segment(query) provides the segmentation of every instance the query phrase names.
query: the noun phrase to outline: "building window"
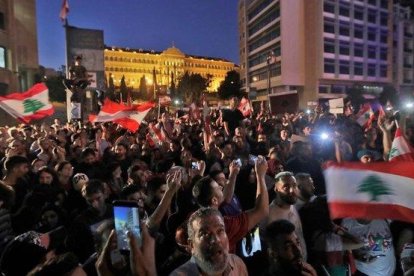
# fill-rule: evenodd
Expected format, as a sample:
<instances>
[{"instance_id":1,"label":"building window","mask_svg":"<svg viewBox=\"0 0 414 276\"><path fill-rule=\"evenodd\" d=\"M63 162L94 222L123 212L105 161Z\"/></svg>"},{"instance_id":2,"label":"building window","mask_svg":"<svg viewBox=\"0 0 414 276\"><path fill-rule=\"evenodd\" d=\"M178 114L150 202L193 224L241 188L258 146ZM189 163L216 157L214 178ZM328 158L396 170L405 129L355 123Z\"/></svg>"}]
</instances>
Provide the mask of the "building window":
<instances>
[{"instance_id":1,"label":"building window","mask_svg":"<svg viewBox=\"0 0 414 276\"><path fill-rule=\"evenodd\" d=\"M376 41L376 31L378 31L374 28L368 28L368 40L371 41Z\"/></svg>"},{"instance_id":2,"label":"building window","mask_svg":"<svg viewBox=\"0 0 414 276\"><path fill-rule=\"evenodd\" d=\"M383 13L383 11L380 15L380 25L385 26L389 25L388 24L388 15L387 13Z\"/></svg>"},{"instance_id":3,"label":"building window","mask_svg":"<svg viewBox=\"0 0 414 276\"><path fill-rule=\"evenodd\" d=\"M335 33L334 21L326 19L325 18L324 27L324 32L329 33Z\"/></svg>"},{"instance_id":4,"label":"building window","mask_svg":"<svg viewBox=\"0 0 414 276\"><path fill-rule=\"evenodd\" d=\"M377 12L374 10L368 10L368 21L369 23L373 23L376 24L377 16Z\"/></svg>"},{"instance_id":5,"label":"building window","mask_svg":"<svg viewBox=\"0 0 414 276\"><path fill-rule=\"evenodd\" d=\"M6 48L5 48L1 46L0 47L0 68L6 68Z\"/></svg>"},{"instance_id":6,"label":"building window","mask_svg":"<svg viewBox=\"0 0 414 276\"><path fill-rule=\"evenodd\" d=\"M328 93L329 91L329 87L325 85L320 85L319 88L319 93Z\"/></svg>"},{"instance_id":7,"label":"building window","mask_svg":"<svg viewBox=\"0 0 414 276\"><path fill-rule=\"evenodd\" d=\"M354 7L354 19L363 20L364 18L364 13L363 8L356 5Z\"/></svg>"},{"instance_id":8,"label":"building window","mask_svg":"<svg viewBox=\"0 0 414 276\"><path fill-rule=\"evenodd\" d=\"M386 78L387 76L387 66L385 65L380 65L380 77Z\"/></svg>"},{"instance_id":9,"label":"building window","mask_svg":"<svg viewBox=\"0 0 414 276\"><path fill-rule=\"evenodd\" d=\"M354 25L354 37L357 38L363 39L363 26L358 25Z\"/></svg>"},{"instance_id":10,"label":"building window","mask_svg":"<svg viewBox=\"0 0 414 276\"><path fill-rule=\"evenodd\" d=\"M335 41L331 39L325 39L324 44L324 52L329 53L335 53Z\"/></svg>"},{"instance_id":11,"label":"building window","mask_svg":"<svg viewBox=\"0 0 414 276\"><path fill-rule=\"evenodd\" d=\"M368 4L375 6L377 5L377 0L368 0Z\"/></svg>"},{"instance_id":12,"label":"building window","mask_svg":"<svg viewBox=\"0 0 414 276\"><path fill-rule=\"evenodd\" d=\"M368 76L372 76L375 77L376 75L376 65L374 64L368 64Z\"/></svg>"},{"instance_id":13,"label":"building window","mask_svg":"<svg viewBox=\"0 0 414 276\"><path fill-rule=\"evenodd\" d=\"M324 72L327 73L335 73L335 60L333 59L324 59Z\"/></svg>"},{"instance_id":14,"label":"building window","mask_svg":"<svg viewBox=\"0 0 414 276\"><path fill-rule=\"evenodd\" d=\"M381 0L380 2L381 8L385 9L389 9L388 8L389 1L387 0Z\"/></svg>"},{"instance_id":15,"label":"building window","mask_svg":"<svg viewBox=\"0 0 414 276\"><path fill-rule=\"evenodd\" d=\"M4 13L0 12L0 29L5 30L5 18Z\"/></svg>"},{"instance_id":16,"label":"building window","mask_svg":"<svg viewBox=\"0 0 414 276\"><path fill-rule=\"evenodd\" d=\"M340 40L339 51L340 55L349 55L350 51L350 48L348 43L341 41Z\"/></svg>"},{"instance_id":17,"label":"building window","mask_svg":"<svg viewBox=\"0 0 414 276\"><path fill-rule=\"evenodd\" d=\"M361 44L354 44L354 56L359 57L363 57L363 51L364 47L363 49L364 46Z\"/></svg>"},{"instance_id":18,"label":"building window","mask_svg":"<svg viewBox=\"0 0 414 276\"><path fill-rule=\"evenodd\" d=\"M374 46L368 46L368 58L372 59L376 59L376 54L377 48Z\"/></svg>"},{"instance_id":19,"label":"building window","mask_svg":"<svg viewBox=\"0 0 414 276\"><path fill-rule=\"evenodd\" d=\"M355 62L354 65L354 75L357 75L362 76L363 74L363 63L357 62Z\"/></svg>"},{"instance_id":20,"label":"building window","mask_svg":"<svg viewBox=\"0 0 414 276\"><path fill-rule=\"evenodd\" d=\"M380 53L380 59L383 60L387 60L387 48L381 48Z\"/></svg>"},{"instance_id":21,"label":"building window","mask_svg":"<svg viewBox=\"0 0 414 276\"><path fill-rule=\"evenodd\" d=\"M349 17L350 15L350 8L348 4L342 3L341 3L339 7L339 13L342 17L343 16Z\"/></svg>"},{"instance_id":22,"label":"building window","mask_svg":"<svg viewBox=\"0 0 414 276\"><path fill-rule=\"evenodd\" d=\"M339 34L345 36L349 36L350 34L350 25L348 23L344 22L340 22L339 30Z\"/></svg>"},{"instance_id":23,"label":"building window","mask_svg":"<svg viewBox=\"0 0 414 276\"><path fill-rule=\"evenodd\" d=\"M345 61L341 60L339 63L339 70L340 74L349 74L349 61Z\"/></svg>"},{"instance_id":24,"label":"building window","mask_svg":"<svg viewBox=\"0 0 414 276\"><path fill-rule=\"evenodd\" d=\"M335 7L333 3L327 2L325 0L324 5L324 12L333 13L335 13Z\"/></svg>"},{"instance_id":25,"label":"building window","mask_svg":"<svg viewBox=\"0 0 414 276\"><path fill-rule=\"evenodd\" d=\"M387 32L385 31L381 31L380 36L380 41L381 43L385 43L386 44L388 40Z\"/></svg>"}]
</instances>

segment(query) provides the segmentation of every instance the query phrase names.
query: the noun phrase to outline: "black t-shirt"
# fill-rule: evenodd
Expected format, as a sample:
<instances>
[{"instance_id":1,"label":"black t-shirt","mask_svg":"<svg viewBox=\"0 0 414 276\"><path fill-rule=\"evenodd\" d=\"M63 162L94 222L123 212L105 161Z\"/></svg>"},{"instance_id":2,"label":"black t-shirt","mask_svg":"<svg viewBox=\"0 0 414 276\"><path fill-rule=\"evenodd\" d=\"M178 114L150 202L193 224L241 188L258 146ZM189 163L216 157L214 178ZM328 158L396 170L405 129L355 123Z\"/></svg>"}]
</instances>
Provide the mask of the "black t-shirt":
<instances>
[{"instance_id":1,"label":"black t-shirt","mask_svg":"<svg viewBox=\"0 0 414 276\"><path fill-rule=\"evenodd\" d=\"M235 109L236 110L226 109L228 110L223 110L223 121L228 123L228 127L230 134L234 135L235 128L239 127L241 125L241 121L245 118L244 117L240 111L241 110Z\"/></svg>"}]
</instances>

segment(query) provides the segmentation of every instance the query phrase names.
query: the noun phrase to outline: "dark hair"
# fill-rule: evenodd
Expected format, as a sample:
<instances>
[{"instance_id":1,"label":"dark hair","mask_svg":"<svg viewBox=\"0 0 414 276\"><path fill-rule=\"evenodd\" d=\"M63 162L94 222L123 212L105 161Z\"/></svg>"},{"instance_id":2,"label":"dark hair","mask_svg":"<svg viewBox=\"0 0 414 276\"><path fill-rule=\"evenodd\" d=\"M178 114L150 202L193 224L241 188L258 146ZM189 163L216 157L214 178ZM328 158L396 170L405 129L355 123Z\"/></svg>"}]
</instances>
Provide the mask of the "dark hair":
<instances>
[{"instance_id":1,"label":"dark hair","mask_svg":"<svg viewBox=\"0 0 414 276\"><path fill-rule=\"evenodd\" d=\"M278 236L283 235L288 235L295 231L295 227L294 224L287 220L283 219L279 220L274 221L268 225L265 229L265 234L264 232L265 239L269 247L274 248L276 247L276 243Z\"/></svg>"},{"instance_id":2,"label":"dark hair","mask_svg":"<svg viewBox=\"0 0 414 276\"><path fill-rule=\"evenodd\" d=\"M104 193L104 188L103 184L100 180L96 179L93 179L89 180L88 184L83 186L82 191L82 195L85 196L91 196L91 195L99 193L99 192Z\"/></svg>"},{"instance_id":3,"label":"dark hair","mask_svg":"<svg viewBox=\"0 0 414 276\"><path fill-rule=\"evenodd\" d=\"M12 156L7 158L4 164L4 170L5 168L6 172L10 172L12 170L16 167L22 164L29 164L29 160L27 158L20 156Z\"/></svg>"},{"instance_id":4,"label":"dark hair","mask_svg":"<svg viewBox=\"0 0 414 276\"><path fill-rule=\"evenodd\" d=\"M77 257L73 253L69 252L62 255L59 255L49 260L44 263L39 265L27 274L29 276L45 276L62 275L66 275L73 270L79 266L79 261Z\"/></svg>"},{"instance_id":5,"label":"dark hair","mask_svg":"<svg viewBox=\"0 0 414 276\"><path fill-rule=\"evenodd\" d=\"M215 169L217 170L213 170L209 172L209 176L214 179L221 173L223 173L223 171L221 170Z\"/></svg>"},{"instance_id":6,"label":"dark hair","mask_svg":"<svg viewBox=\"0 0 414 276\"><path fill-rule=\"evenodd\" d=\"M128 196L141 191L144 190L142 189L144 188L137 184L131 184L126 186L121 190L120 195L121 199L127 199Z\"/></svg>"},{"instance_id":7,"label":"dark hair","mask_svg":"<svg viewBox=\"0 0 414 276\"><path fill-rule=\"evenodd\" d=\"M65 160L66 161L62 161L57 164L56 163L55 170L56 172L60 172L67 164L73 165L70 162Z\"/></svg>"},{"instance_id":8,"label":"dark hair","mask_svg":"<svg viewBox=\"0 0 414 276\"><path fill-rule=\"evenodd\" d=\"M196 211L189 217L187 225L188 239L192 239L194 236L193 222L198 219L203 219L207 217L213 216L217 216L221 218L223 221L223 217L222 215L217 209L209 207L202 207Z\"/></svg>"},{"instance_id":9,"label":"dark hair","mask_svg":"<svg viewBox=\"0 0 414 276\"><path fill-rule=\"evenodd\" d=\"M81 159L83 159L88 156L90 155L94 155L95 157L95 153L94 149L90 148L86 148L82 150L81 154L80 158L81 156Z\"/></svg>"},{"instance_id":10,"label":"dark hair","mask_svg":"<svg viewBox=\"0 0 414 276\"><path fill-rule=\"evenodd\" d=\"M214 180L209 176L205 176L196 182L192 190L192 192L193 196L197 203L198 204L203 207L209 207L211 203L211 199L213 194L213 190L211 186L211 182Z\"/></svg>"},{"instance_id":11,"label":"dark hair","mask_svg":"<svg viewBox=\"0 0 414 276\"><path fill-rule=\"evenodd\" d=\"M297 173L295 176L296 180L306 180L310 177L312 176L308 173L306 173L300 172L302 173Z\"/></svg>"},{"instance_id":12,"label":"dark hair","mask_svg":"<svg viewBox=\"0 0 414 276\"><path fill-rule=\"evenodd\" d=\"M153 177L152 179L148 181L147 185L148 193L155 193L162 185L166 184L166 181L161 177Z\"/></svg>"}]
</instances>

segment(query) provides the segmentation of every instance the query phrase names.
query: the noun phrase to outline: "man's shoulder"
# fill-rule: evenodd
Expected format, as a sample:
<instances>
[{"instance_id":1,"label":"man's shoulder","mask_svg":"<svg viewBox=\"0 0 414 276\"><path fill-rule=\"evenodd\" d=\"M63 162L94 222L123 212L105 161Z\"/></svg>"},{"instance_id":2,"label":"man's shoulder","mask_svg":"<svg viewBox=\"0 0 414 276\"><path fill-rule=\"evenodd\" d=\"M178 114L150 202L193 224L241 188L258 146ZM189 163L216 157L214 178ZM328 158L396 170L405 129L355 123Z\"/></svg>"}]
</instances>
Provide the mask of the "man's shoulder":
<instances>
[{"instance_id":1,"label":"man's shoulder","mask_svg":"<svg viewBox=\"0 0 414 276\"><path fill-rule=\"evenodd\" d=\"M200 275L196 264L191 258L190 260L180 266L173 271L172 272L170 275L171 276L175 276L194 275Z\"/></svg>"}]
</instances>

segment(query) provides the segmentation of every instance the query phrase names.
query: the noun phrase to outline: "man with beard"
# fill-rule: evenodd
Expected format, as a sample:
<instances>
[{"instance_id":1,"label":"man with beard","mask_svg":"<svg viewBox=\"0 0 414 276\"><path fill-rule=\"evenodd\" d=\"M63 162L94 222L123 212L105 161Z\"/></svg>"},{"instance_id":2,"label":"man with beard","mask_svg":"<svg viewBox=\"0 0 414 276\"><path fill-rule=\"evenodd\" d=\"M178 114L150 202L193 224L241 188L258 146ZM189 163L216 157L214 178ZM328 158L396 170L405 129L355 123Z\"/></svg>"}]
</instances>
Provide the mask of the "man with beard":
<instances>
[{"instance_id":1,"label":"man with beard","mask_svg":"<svg viewBox=\"0 0 414 276\"><path fill-rule=\"evenodd\" d=\"M314 193L315 192L315 188L313 180L310 174L304 173L297 173L295 176L299 190L298 199L295 205L295 206L298 211L306 204L313 201L316 197Z\"/></svg>"},{"instance_id":2,"label":"man with beard","mask_svg":"<svg viewBox=\"0 0 414 276\"><path fill-rule=\"evenodd\" d=\"M305 261L307 256L306 252L306 245L304 239L301 221L298 213L294 205L297 200L298 188L295 177L292 172L285 171L278 173L275 177L276 184L275 182L274 190L276 194L276 198L272 202L269 207L269 216L263 221L261 227L263 231L265 227L274 221L284 219L290 221L295 227L295 232L301 243L302 251ZM260 232L264 234L264 231Z\"/></svg>"},{"instance_id":3,"label":"man with beard","mask_svg":"<svg viewBox=\"0 0 414 276\"><path fill-rule=\"evenodd\" d=\"M248 275L246 267L242 260L235 255L229 253L229 243L225 228L224 220L219 211L216 209L208 207L209 208L202 208L198 210L190 216L187 227L188 233L188 240L191 251L192 258L187 262L173 271L171 275L175 276L180 275L235 275L239 276Z\"/></svg>"},{"instance_id":4,"label":"man with beard","mask_svg":"<svg viewBox=\"0 0 414 276\"><path fill-rule=\"evenodd\" d=\"M299 275L316 276L317 274L314 268L304 260L301 242L295 232L295 227L291 222L281 219L283 220L278 220L271 223L266 227L265 235L268 248L268 252L269 268L265 275L295 276Z\"/></svg>"}]
</instances>

